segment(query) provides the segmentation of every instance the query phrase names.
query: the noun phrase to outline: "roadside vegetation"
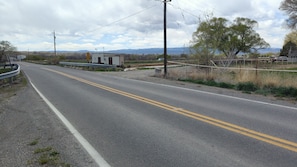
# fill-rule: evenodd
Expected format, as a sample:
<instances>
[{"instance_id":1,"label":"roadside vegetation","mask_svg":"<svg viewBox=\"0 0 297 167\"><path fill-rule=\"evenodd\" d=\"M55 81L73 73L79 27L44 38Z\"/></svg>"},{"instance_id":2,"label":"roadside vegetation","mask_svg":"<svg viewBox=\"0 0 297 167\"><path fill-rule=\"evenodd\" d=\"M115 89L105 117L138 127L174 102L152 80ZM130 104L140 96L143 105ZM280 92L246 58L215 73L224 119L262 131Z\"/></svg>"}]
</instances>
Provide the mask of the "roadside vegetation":
<instances>
[{"instance_id":1,"label":"roadside vegetation","mask_svg":"<svg viewBox=\"0 0 297 167\"><path fill-rule=\"evenodd\" d=\"M205 18L200 19L197 29L193 34L191 43L192 55L195 58L197 66L183 67L172 69L167 77L183 81L238 90L247 93L256 93L264 95L271 95L279 97L288 97L297 100L297 73L291 69L296 69L296 62L297 45L296 40L297 34L295 29L297 24L296 11L290 11L292 6L297 7L295 2L285 0L281 4L280 9L287 12L290 17L287 22L289 28L293 29L293 32L287 35L283 47L278 55L262 55L258 52L262 49L269 48L269 44L254 30L258 25L257 21L246 18L237 18L232 21L222 18L213 17L212 15L206 15ZM283 70L291 70L289 71L275 71L280 69ZM292 12L294 17L291 17ZM280 60L282 62L276 62Z\"/></svg>"},{"instance_id":2,"label":"roadside vegetation","mask_svg":"<svg viewBox=\"0 0 297 167\"><path fill-rule=\"evenodd\" d=\"M267 71L247 70L244 69L230 70L213 69L211 70L203 68L191 67L180 67L170 69L168 74L168 78L181 81L188 82L205 85L237 90L246 93L253 93L260 94L266 96L271 95L276 97L285 98L285 97L297 100L297 72L275 72ZM293 69L292 66L296 66L291 64L286 68L283 64L282 69L288 70ZM279 65L275 65L275 69L279 68Z\"/></svg>"},{"instance_id":3,"label":"roadside vegetation","mask_svg":"<svg viewBox=\"0 0 297 167\"><path fill-rule=\"evenodd\" d=\"M48 166L65 167L70 167L71 165L62 161L60 155L60 153L50 146L42 147L39 146L40 140L40 138L37 138L28 144L29 147L34 147L34 149L33 154L34 154L33 158L27 161L27 165L32 166Z\"/></svg>"},{"instance_id":4,"label":"roadside vegetation","mask_svg":"<svg viewBox=\"0 0 297 167\"><path fill-rule=\"evenodd\" d=\"M0 74L3 73L5 73L10 71L12 70L7 68L5 69L0 69Z\"/></svg>"},{"instance_id":5,"label":"roadside vegetation","mask_svg":"<svg viewBox=\"0 0 297 167\"><path fill-rule=\"evenodd\" d=\"M27 81L25 76L22 71L20 74L12 79L13 80L9 79L0 80L0 102L1 102L5 100L10 97L14 96L18 90L22 89L23 88L27 85Z\"/></svg>"}]
</instances>

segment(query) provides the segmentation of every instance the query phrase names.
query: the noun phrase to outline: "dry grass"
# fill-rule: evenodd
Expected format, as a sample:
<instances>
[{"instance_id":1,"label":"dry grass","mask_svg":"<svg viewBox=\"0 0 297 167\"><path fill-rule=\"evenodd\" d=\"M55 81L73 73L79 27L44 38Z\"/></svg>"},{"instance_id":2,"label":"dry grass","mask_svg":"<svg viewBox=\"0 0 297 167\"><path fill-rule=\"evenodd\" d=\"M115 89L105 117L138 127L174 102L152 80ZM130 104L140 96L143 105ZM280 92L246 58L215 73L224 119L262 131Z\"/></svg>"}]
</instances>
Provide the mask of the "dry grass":
<instances>
[{"instance_id":1,"label":"dry grass","mask_svg":"<svg viewBox=\"0 0 297 167\"><path fill-rule=\"evenodd\" d=\"M236 74L236 80L238 83L241 82L251 82L260 87L268 86L269 87L292 87L297 88L297 74L293 73L277 72L265 72L247 71L243 71Z\"/></svg>"},{"instance_id":2,"label":"dry grass","mask_svg":"<svg viewBox=\"0 0 297 167\"><path fill-rule=\"evenodd\" d=\"M178 68L173 68L168 70L168 77L172 79L179 79L202 80L206 81L211 80L218 82L223 82L233 84L243 83L247 82L251 82L260 87L268 86L269 87L290 87L297 88L297 73L274 72L261 71L239 70L224 70L214 69L212 70L208 69L204 69L193 67L180 67Z\"/></svg>"}]
</instances>

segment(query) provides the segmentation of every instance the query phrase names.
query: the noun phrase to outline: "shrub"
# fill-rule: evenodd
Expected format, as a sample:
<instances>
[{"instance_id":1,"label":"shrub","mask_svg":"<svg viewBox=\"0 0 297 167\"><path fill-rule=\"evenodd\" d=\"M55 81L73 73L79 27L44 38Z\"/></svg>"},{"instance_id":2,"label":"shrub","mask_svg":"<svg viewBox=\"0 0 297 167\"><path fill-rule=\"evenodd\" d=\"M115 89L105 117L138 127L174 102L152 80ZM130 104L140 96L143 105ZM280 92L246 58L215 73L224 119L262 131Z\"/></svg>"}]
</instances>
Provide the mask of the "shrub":
<instances>
[{"instance_id":1,"label":"shrub","mask_svg":"<svg viewBox=\"0 0 297 167\"><path fill-rule=\"evenodd\" d=\"M234 85L232 84L227 83L223 82L219 82L221 83L218 83L218 87L224 88L233 89L234 87Z\"/></svg>"},{"instance_id":2,"label":"shrub","mask_svg":"<svg viewBox=\"0 0 297 167\"><path fill-rule=\"evenodd\" d=\"M258 88L254 83L250 82L244 82L242 83L238 83L236 89L237 87L237 90L243 91L252 92L256 91Z\"/></svg>"},{"instance_id":3,"label":"shrub","mask_svg":"<svg viewBox=\"0 0 297 167\"><path fill-rule=\"evenodd\" d=\"M210 86L218 86L218 84L213 80L208 80L203 82L205 83L203 84Z\"/></svg>"},{"instance_id":4,"label":"shrub","mask_svg":"<svg viewBox=\"0 0 297 167\"><path fill-rule=\"evenodd\" d=\"M284 97L293 97L297 98L297 89L292 87L273 87L275 88L271 88L271 93L275 95L275 96Z\"/></svg>"}]
</instances>

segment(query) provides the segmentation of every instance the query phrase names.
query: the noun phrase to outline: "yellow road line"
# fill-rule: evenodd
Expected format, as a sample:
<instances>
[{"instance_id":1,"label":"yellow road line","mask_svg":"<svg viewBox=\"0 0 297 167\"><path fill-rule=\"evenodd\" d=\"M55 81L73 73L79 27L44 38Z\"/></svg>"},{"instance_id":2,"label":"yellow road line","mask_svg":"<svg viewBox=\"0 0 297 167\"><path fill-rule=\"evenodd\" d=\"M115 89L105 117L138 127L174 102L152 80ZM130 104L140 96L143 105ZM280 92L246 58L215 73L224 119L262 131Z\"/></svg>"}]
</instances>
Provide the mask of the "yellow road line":
<instances>
[{"instance_id":1,"label":"yellow road line","mask_svg":"<svg viewBox=\"0 0 297 167\"><path fill-rule=\"evenodd\" d=\"M47 70L61 75L78 81L98 88L117 94L137 100L155 106L186 116L215 126L249 137L268 143L294 152L297 152L297 143L262 133L252 130L233 124L216 119L183 109L179 108L163 103L143 97L126 92L109 87L99 84L80 78L64 73L57 71L51 69L45 68Z\"/></svg>"}]
</instances>

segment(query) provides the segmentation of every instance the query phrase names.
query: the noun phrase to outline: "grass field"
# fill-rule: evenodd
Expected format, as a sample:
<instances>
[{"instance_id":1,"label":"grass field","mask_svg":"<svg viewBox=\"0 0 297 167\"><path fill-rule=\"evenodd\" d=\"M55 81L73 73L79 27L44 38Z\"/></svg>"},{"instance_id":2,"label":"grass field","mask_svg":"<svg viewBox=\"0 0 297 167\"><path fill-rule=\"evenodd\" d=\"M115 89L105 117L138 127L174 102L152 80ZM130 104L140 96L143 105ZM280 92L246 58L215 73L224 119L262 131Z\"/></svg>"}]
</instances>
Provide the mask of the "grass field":
<instances>
[{"instance_id":1,"label":"grass field","mask_svg":"<svg viewBox=\"0 0 297 167\"><path fill-rule=\"evenodd\" d=\"M236 89L244 92L249 93L253 92L265 95L272 95L280 97L288 97L293 98L297 100L297 73L293 72L269 71L264 71L253 69L246 69L242 68L232 69L214 69L202 67L185 66L183 67L169 69L168 76L171 79L189 82L207 85L232 89ZM277 66L273 69L292 70L297 69L291 64L286 66L285 65Z\"/></svg>"}]
</instances>

